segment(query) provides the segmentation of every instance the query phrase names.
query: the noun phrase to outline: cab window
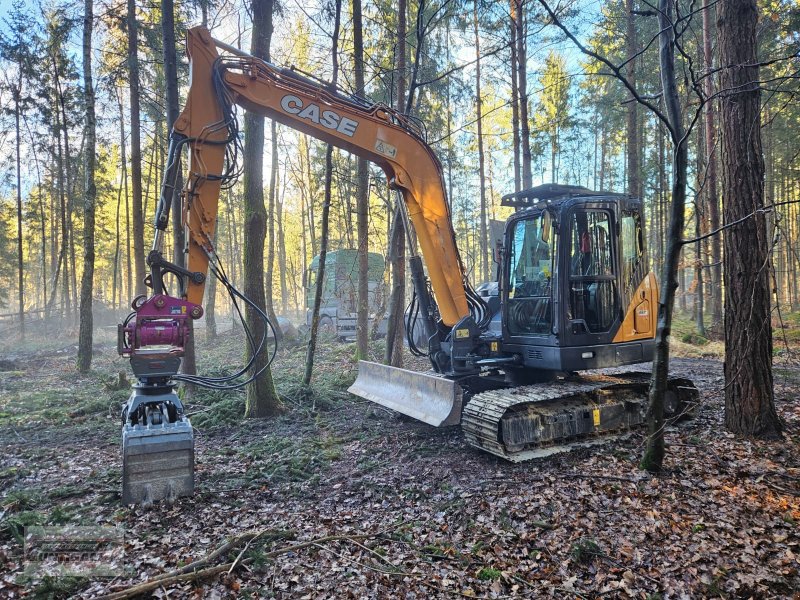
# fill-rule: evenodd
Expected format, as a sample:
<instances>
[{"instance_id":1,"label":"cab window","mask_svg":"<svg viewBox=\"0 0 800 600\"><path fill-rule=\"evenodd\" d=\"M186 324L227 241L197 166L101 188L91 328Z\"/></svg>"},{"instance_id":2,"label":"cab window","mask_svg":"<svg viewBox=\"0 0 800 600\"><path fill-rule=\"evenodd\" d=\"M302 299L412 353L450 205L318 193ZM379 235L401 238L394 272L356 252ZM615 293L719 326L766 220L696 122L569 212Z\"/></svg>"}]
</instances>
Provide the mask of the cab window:
<instances>
[{"instance_id":1,"label":"cab window","mask_svg":"<svg viewBox=\"0 0 800 600\"><path fill-rule=\"evenodd\" d=\"M548 212L516 222L513 227L509 256L509 282L508 321L509 333L513 335L531 334L536 335L548 335L552 326L552 309L551 305L553 272L553 258L555 254L555 239L552 220Z\"/></svg>"},{"instance_id":2,"label":"cab window","mask_svg":"<svg viewBox=\"0 0 800 600\"><path fill-rule=\"evenodd\" d=\"M617 311L613 234L611 214L607 210L595 209L578 209L573 212L570 221L569 313L568 317L573 323L573 333L598 333L608 331L613 324Z\"/></svg>"}]
</instances>

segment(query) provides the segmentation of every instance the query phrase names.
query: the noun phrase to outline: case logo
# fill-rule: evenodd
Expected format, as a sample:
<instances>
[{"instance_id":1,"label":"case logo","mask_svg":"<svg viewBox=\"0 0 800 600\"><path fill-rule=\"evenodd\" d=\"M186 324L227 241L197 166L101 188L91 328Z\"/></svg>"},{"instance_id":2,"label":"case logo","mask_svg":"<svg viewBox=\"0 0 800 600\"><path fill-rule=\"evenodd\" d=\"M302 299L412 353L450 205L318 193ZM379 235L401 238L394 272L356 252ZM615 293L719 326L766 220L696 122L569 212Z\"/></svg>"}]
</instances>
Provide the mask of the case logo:
<instances>
[{"instance_id":1,"label":"case logo","mask_svg":"<svg viewBox=\"0 0 800 600\"><path fill-rule=\"evenodd\" d=\"M286 95L280 100L281 107L285 112L309 121L317 125L321 125L327 129L334 130L348 137L353 137L358 125L357 121L342 116L332 110L323 110L316 104L311 103L307 105L304 104L302 99L294 95Z\"/></svg>"}]
</instances>

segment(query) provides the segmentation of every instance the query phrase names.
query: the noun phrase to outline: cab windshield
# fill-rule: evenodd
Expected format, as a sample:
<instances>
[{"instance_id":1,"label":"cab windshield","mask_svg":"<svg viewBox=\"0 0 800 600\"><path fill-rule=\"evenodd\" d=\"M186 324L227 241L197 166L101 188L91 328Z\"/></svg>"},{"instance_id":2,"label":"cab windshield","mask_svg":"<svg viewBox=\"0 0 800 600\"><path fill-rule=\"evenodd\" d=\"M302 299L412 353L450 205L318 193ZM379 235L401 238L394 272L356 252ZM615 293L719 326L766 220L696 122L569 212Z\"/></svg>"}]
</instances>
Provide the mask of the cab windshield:
<instances>
[{"instance_id":1,"label":"cab windshield","mask_svg":"<svg viewBox=\"0 0 800 600\"><path fill-rule=\"evenodd\" d=\"M548 335L552 327L552 302L553 258L556 253L552 219L547 211L514 223L509 251L508 286L508 327L510 335Z\"/></svg>"}]
</instances>

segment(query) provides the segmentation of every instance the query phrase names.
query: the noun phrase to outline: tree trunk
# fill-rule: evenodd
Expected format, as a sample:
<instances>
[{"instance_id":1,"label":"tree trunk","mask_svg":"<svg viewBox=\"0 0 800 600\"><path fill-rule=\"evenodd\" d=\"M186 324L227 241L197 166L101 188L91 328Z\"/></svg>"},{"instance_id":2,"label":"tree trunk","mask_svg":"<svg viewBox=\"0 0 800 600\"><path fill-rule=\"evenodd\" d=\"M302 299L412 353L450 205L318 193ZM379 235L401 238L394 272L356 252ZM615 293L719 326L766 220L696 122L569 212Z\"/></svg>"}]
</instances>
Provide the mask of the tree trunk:
<instances>
[{"instance_id":1,"label":"tree trunk","mask_svg":"<svg viewBox=\"0 0 800 600\"><path fill-rule=\"evenodd\" d=\"M66 109L66 94L61 84L61 79L56 77L56 88L58 95L58 108L61 114L61 125L63 129L64 141L64 159L63 164L65 168L65 185L67 199L66 204L66 222L69 257L69 268L67 269L67 258L65 254L64 273L65 285L69 277L69 284L65 286L65 295L69 297L67 304L69 308L66 312L72 315L73 323L77 321L78 312L76 266L73 219L74 212L75 182L73 175L73 168L69 146L69 126Z\"/></svg>"},{"instance_id":2,"label":"tree trunk","mask_svg":"<svg viewBox=\"0 0 800 600\"><path fill-rule=\"evenodd\" d=\"M706 201L710 221L709 226L712 231L720 228L719 199L717 185L718 178L717 167L715 130L716 116L714 106L714 101L707 101L704 108L705 143L707 160L706 181ZM711 249L711 329L718 328L722 321L722 257L721 236L715 235L710 239ZM704 65L707 73L713 68L711 22L711 8L708 0L704 0L703 19L702 17L703 37ZM704 86L704 92L709 98L714 92L714 77L709 74L705 77Z\"/></svg>"},{"instance_id":3,"label":"tree trunk","mask_svg":"<svg viewBox=\"0 0 800 600\"><path fill-rule=\"evenodd\" d=\"M648 435L646 447L641 462L641 468L655 473L662 469L665 452L664 429L664 401L667 388L669 365L669 338L673 314L675 294L678 285L676 277L682 244L688 164L688 149L685 137L675 71L673 29L670 25L674 9L673 0L659 0L660 65L662 88L674 150L673 159L673 178L668 239L662 275L652 376L649 392L648 425Z\"/></svg>"},{"instance_id":4,"label":"tree trunk","mask_svg":"<svg viewBox=\"0 0 800 600\"><path fill-rule=\"evenodd\" d=\"M264 203L263 187L264 118L247 110L244 120L245 145L243 162L244 176L244 294L262 310L266 310L264 283L264 241L266 233L266 211ZM266 324L260 315L248 304L245 308L245 321L251 333L251 341L246 346L245 361L255 360L250 374L260 373L246 388L245 418L268 417L282 412L283 408L273 382L271 370L267 365L269 355L268 344L253 358L253 354L258 348L258 344L264 335ZM273 1L251 0L253 19L251 54L268 61L270 57L270 45L273 28L272 23Z\"/></svg>"},{"instance_id":5,"label":"tree trunk","mask_svg":"<svg viewBox=\"0 0 800 600\"><path fill-rule=\"evenodd\" d=\"M385 355L385 362L391 366L403 367L403 315L405 303L405 225L402 213L403 208L400 204L394 212L388 253L392 276L392 290L389 303ZM397 50L395 61L397 76L397 87L396 102L397 110L402 111L406 105L406 66L407 0L398 0L398 17Z\"/></svg>"},{"instance_id":6,"label":"tree trunk","mask_svg":"<svg viewBox=\"0 0 800 600\"><path fill-rule=\"evenodd\" d=\"M284 174L284 184L281 188L281 192L276 204L276 217L278 229L277 235L278 259L278 263L280 266L280 283L281 309L283 314L287 315L289 308L289 294L287 280L287 272L288 268L284 222L285 218L284 209L284 195L286 187L286 179Z\"/></svg>"},{"instance_id":7,"label":"tree trunk","mask_svg":"<svg viewBox=\"0 0 800 600\"><path fill-rule=\"evenodd\" d=\"M174 11L173 0L161 0L162 32L164 73L166 96L166 125L167 137L171 134L173 125L179 114L179 104L177 70L177 57L174 24ZM173 232L173 254L172 261L182 267L186 264L184 252L185 239L182 218L181 195L180 191L183 187L179 181L173 192L173 196L170 200L172 217ZM176 159L181 160L179 155Z\"/></svg>"},{"instance_id":8,"label":"tree trunk","mask_svg":"<svg viewBox=\"0 0 800 600\"><path fill-rule=\"evenodd\" d=\"M177 56L175 36L173 0L161 0L163 55L167 110L166 132L169 137L175 120L179 117L179 103L177 69ZM173 239L173 262L181 267L185 267L186 262L184 248L186 242L182 218L181 196L180 191L183 187L180 172L174 189L171 204ZM196 361L194 323L191 319L187 322L189 329L189 333L185 347L181 368L183 374L196 375ZM188 383L183 383L185 390L190 396L194 386ZM180 161L180 156L176 156L176 160Z\"/></svg>"},{"instance_id":9,"label":"tree trunk","mask_svg":"<svg viewBox=\"0 0 800 600\"><path fill-rule=\"evenodd\" d=\"M532 187L532 173L531 169L532 157L530 142L530 131L528 117L527 63L527 46L525 32L524 0L512 0L516 5L516 41L517 45L519 108L520 130L522 149L522 186L526 189Z\"/></svg>"},{"instance_id":10,"label":"tree trunk","mask_svg":"<svg viewBox=\"0 0 800 600\"><path fill-rule=\"evenodd\" d=\"M206 294L205 309L206 341L213 341L217 336L216 309L217 278L213 275L209 280ZM217 236L223 222L218 220L217 226L214 233L213 240L214 245L216 245Z\"/></svg>"},{"instance_id":11,"label":"tree trunk","mask_svg":"<svg viewBox=\"0 0 800 600\"><path fill-rule=\"evenodd\" d=\"M357 343L357 359L368 359L369 331L369 275L368 271L369 259L368 223L369 213L369 169L367 161L360 157L357 163L356 198L358 258ZM356 88L356 94L365 96L365 73L363 43L363 32L361 0L352 0L354 52L354 64Z\"/></svg>"},{"instance_id":12,"label":"tree trunk","mask_svg":"<svg viewBox=\"0 0 800 600\"><path fill-rule=\"evenodd\" d=\"M58 188L57 183L51 179L49 193L50 200L49 205L50 210L49 219L50 224L49 233L50 257L51 289L50 295L45 304L45 314L48 319L50 318L52 305L55 297L55 291L58 285L58 277L57 273L58 265L58 251L57 253L58 242L57 238L58 234L56 203L57 193Z\"/></svg>"},{"instance_id":13,"label":"tree trunk","mask_svg":"<svg viewBox=\"0 0 800 600\"><path fill-rule=\"evenodd\" d=\"M481 81L480 42L478 16L478 0L474 0L473 7L473 19L476 60L476 102L477 124L477 139L479 162L480 217L480 249L481 281L489 281L490 275L490 260L489 256L486 187L485 164L485 159L483 143Z\"/></svg>"},{"instance_id":14,"label":"tree trunk","mask_svg":"<svg viewBox=\"0 0 800 600\"><path fill-rule=\"evenodd\" d=\"M641 183L640 152L638 118L638 103L630 97L626 109L627 171L627 193L640 199L642 194ZM626 0L627 44L627 55L626 76L632 86L636 86L636 61L634 57L639 51L635 25L634 4L633 0Z\"/></svg>"},{"instance_id":15,"label":"tree trunk","mask_svg":"<svg viewBox=\"0 0 800 600\"><path fill-rule=\"evenodd\" d=\"M513 154L514 180L515 184L514 191L518 192L521 188L520 139L518 75L518 62L516 32L516 6L517 0L510 0L510 28L509 36L511 75L511 97L512 119Z\"/></svg>"},{"instance_id":16,"label":"tree trunk","mask_svg":"<svg viewBox=\"0 0 800 600\"><path fill-rule=\"evenodd\" d=\"M58 141L58 159L57 164L59 172L58 178L58 182L60 202L60 224L61 234L59 256L55 274L56 282L58 279L59 271L63 271L61 294L61 315L66 316L70 311L70 299L68 269L68 238L69 232L68 225L65 174L65 170L63 150L61 142L61 137L63 133L60 123L60 117L57 113ZM52 298L55 296L56 286L54 286Z\"/></svg>"},{"instance_id":17,"label":"tree trunk","mask_svg":"<svg viewBox=\"0 0 800 600\"><path fill-rule=\"evenodd\" d=\"M398 204L394 211L389 238L390 249L394 252L390 255L390 265L392 269L392 288L389 301L385 363L397 367L403 367L402 343L404 303L405 257L405 247L404 222L402 212L403 208Z\"/></svg>"},{"instance_id":18,"label":"tree trunk","mask_svg":"<svg viewBox=\"0 0 800 600\"><path fill-rule=\"evenodd\" d=\"M694 279L695 297L694 308L695 326L697 334L705 338L707 334L704 321L704 296L705 292L704 277L703 241L697 241L694 246ZM701 191L703 183L703 162L702 157L705 150L703 146L704 137L702 124L698 122L696 164L696 189ZM695 228L694 234L697 239L705 233L704 223L705 219L702 195L697 193L694 200L695 216Z\"/></svg>"},{"instance_id":19,"label":"tree trunk","mask_svg":"<svg viewBox=\"0 0 800 600\"><path fill-rule=\"evenodd\" d=\"M322 299L328 241L328 225L332 192L333 164L333 146L328 143L326 151L326 163L324 187L324 198L321 217L320 250L311 325L310 338L308 343L303 384L309 387L313 374L314 358L318 336L319 316L320 306ZM335 7L334 26L332 38L332 86L336 86L338 78L338 48L341 14L341 0L334 0Z\"/></svg>"},{"instance_id":20,"label":"tree trunk","mask_svg":"<svg viewBox=\"0 0 800 600\"><path fill-rule=\"evenodd\" d=\"M123 180L123 187L125 199L125 224L126 246L126 289L128 301L133 299L134 292L133 275L134 265L132 261L131 218L131 206L128 182L128 167L126 157L125 129L124 124L125 120L123 112L121 97L120 98L120 122L121 146L121 164Z\"/></svg>"},{"instance_id":21,"label":"tree trunk","mask_svg":"<svg viewBox=\"0 0 800 600\"><path fill-rule=\"evenodd\" d=\"M20 106L20 99L22 83L21 78L21 67L17 89L13 89L16 141L16 181L17 209L17 263L18 279L18 314L20 329L20 338L25 339L24 293L24 267L23 244L23 215L22 206L21 173Z\"/></svg>"},{"instance_id":22,"label":"tree trunk","mask_svg":"<svg viewBox=\"0 0 800 600\"><path fill-rule=\"evenodd\" d=\"M308 189L308 208L309 230L311 237L311 257L313 258L317 253L316 226L315 222L313 178L311 169L310 148L308 137L303 138L304 146L306 174Z\"/></svg>"},{"instance_id":23,"label":"tree trunk","mask_svg":"<svg viewBox=\"0 0 800 600\"><path fill-rule=\"evenodd\" d=\"M142 190L142 174L140 130L140 99L139 76L138 47L138 26L136 18L136 11L135 0L127 0L128 52L131 140L131 178L132 198L133 244L135 275L135 295L147 294L144 280L146 273L144 239L144 220Z\"/></svg>"},{"instance_id":24,"label":"tree trunk","mask_svg":"<svg viewBox=\"0 0 800 600\"><path fill-rule=\"evenodd\" d=\"M724 237L725 328L725 423L728 430L741 435L769 438L779 438L782 427L774 406L772 364L772 330L770 316L769 265L769 242L763 213L759 213L726 230ZM722 189L725 223L731 223L763 208L764 170L760 125L760 98L756 30L758 17L756 0L725 0L716 7L719 32L720 64L729 66L721 70L720 83L721 90L732 90L720 102L720 120L722 128Z\"/></svg>"},{"instance_id":25,"label":"tree trunk","mask_svg":"<svg viewBox=\"0 0 800 600\"><path fill-rule=\"evenodd\" d=\"M112 307L116 308L120 308L120 303L117 302L117 298L121 295L122 282L121 281L120 263L121 245L121 230L120 223L122 196L122 185L117 189L117 201L115 215L115 233L114 254L111 303Z\"/></svg>"},{"instance_id":26,"label":"tree trunk","mask_svg":"<svg viewBox=\"0 0 800 600\"><path fill-rule=\"evenodd\" d=\"M96 190L95 182L96 142L95 99L92 76L93 0L84 0L85 10L83 28L83 69L85 110L84 185L84 233L83 237L84 263L81 281L79 343L77 361L78 370L83 373L89 371L92 362L93 316L92 306L95 251L94 247Z\"/></svg>"},{"instance_id":27,"label":"tree trunk","mask_svg":"<svg viewBox=\"0 0 800 600\"><path fill-rule=\"evenodd\" d=\"M41 293L41 305L45 310L45 317L49 316L46 308L48 295L47 244L47 235L46 214L44 202L44 192L40 167L38 155L36 154L35 139L31 130L28 120L23 118L34 155L34 163L36 168L38 192L38 201L40 224L41 245L40 249L41 253L41 262L40 260L42 274L41 279L42 284Z\"/></svg>"},{"instance_id":28,"label":"tree trunk","mask_svg":"<svg viewBox=\"0 0 800 600\"><path fill-rule=\"evenodd\" d=\"M238 280L238 266L240 263L237 230L238 232L238 225L235 219L235 214L236 200L232 192L229 196L231 200L229 206L229 210L226 211L226 227L227 241L226 245L230 252L231 274L231 280L235 286ZM234 307L233 298L230 298L229 311L231 322L231 332L235 331L237 316L234 311Z\"/></svg>"},{"instance_id":29,"label":"tree trunk","mask_svg":"<svg viewBox=\"0 0 800 600\"><path fill-rule=\"evenodd\" d=\"M274 308L274 296L273 292L275 253L275 210L278 175L278 158L277 125L276 121L272 120L270 129L271 141L271 156L269 197L267 213L268 226L267 245L267 262L265 272L266 304L267 313L273 326L276 337L276 341L280 342L283 336Z\"/></svg>"}]
</instances>

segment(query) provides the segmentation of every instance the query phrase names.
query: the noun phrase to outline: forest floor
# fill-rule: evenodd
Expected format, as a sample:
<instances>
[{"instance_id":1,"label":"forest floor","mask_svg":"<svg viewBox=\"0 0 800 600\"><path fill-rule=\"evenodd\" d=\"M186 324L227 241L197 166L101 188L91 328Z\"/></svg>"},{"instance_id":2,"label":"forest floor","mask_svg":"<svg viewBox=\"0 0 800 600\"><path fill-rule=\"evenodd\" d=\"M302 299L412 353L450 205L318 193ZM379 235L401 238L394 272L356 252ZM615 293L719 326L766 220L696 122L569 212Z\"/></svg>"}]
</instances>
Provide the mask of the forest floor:
<instances>
[{"instance_id":1,"label":"forest floor","mask_svg":"<svg viewBox=\"0 0 800 600\"><path fill-rule=\"evenodd\" d=\"M216 568L213 576L167 582L152 591L155 597L400 598L460 597L649 598L799 598L800 582L800 370L787 349L776 360L775 404L787 427L783 441L767 442L736 439L723 428L723 379L719 351L679 342L672 373L694 379L703 394L696 418L668 431L667 471L656 478L637 469L644 432L599 446L514 465L467 447L458 428L434 429L348 395L345 390L355 377L354 345L329 342L320 348L311 396L300 385L305 346L280 349L273 370L288 412L274 420L241 421L243 394L197 393L188 407L196 430L196 495L148 510L121 506L120 408L129 391L114 389L118 372L128 370L108 335L99 341L92 373L80 377L74 370L75 346L62 340L0 344L0 597L92 597L119 591L206 557L229 539L235 542L202 566ZM23 574L23 527L37 524L112 525L124 529L125 569L112 579L30 577ZM212 344L199 342L200 372L239 364L242 336L225 334Z\"/></svg>"}]
</instances>

